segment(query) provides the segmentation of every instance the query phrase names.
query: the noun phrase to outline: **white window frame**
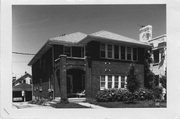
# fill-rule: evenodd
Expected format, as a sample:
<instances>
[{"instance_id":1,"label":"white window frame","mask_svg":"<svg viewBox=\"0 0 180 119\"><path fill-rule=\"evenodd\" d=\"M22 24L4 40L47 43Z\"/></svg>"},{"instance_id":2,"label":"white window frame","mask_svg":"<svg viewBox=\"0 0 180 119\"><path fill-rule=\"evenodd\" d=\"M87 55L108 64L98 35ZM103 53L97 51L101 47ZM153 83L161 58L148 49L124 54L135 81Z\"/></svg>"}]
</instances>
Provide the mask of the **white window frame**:
<instances>
[{"instance_id":1,"label":"white window frame","mask_svg":"<svg viewBox=\"0 0 180 119\"><path fill-rule=\"evenodd\" d=\"M114 45L112 44L106 44L106 58L109 59L114 59ZM112 47L112 54L111 52L112 56L111 58L109 57L108 56L108 45L111 45Z\"/></svg>"},{"instance_id":2,"label":"white window frame","mask_svg":"<svg viewBox=\"0 0 180 119\"><path fill-rule=\"evenodd\" d=\"M101 75L100 78L100 90L102 90L106 89L106 77L107 76L103 75ZM103 88L101 85L102 82L105 82L105 86ZM101 78L102 80L102 76L104 76L105 81L102 81Z\"/></svg>"},{"instance_id":3,"label":"white window frame","mask_svg":"<svg viewBox=\"0 0 180 119\"><path fill-rule=\"evenodd\" d=\"M120 88L125 89L126 89L127 83L127 76L124 76L124 88L121 87L122 79L121 81L122 77L121 75L101 75L100 78L100 90L108 89L112 89L115 88L115 76L118 76L118 88L115 89L122 89ZM112 76L111 87L112 88L108 88L108 82L109 84L108 80L108 76ZM103 88L101 85L102 80L101 79L102 76L106 77L105 78L105 85Z\"/></svg>"}]
</instances>

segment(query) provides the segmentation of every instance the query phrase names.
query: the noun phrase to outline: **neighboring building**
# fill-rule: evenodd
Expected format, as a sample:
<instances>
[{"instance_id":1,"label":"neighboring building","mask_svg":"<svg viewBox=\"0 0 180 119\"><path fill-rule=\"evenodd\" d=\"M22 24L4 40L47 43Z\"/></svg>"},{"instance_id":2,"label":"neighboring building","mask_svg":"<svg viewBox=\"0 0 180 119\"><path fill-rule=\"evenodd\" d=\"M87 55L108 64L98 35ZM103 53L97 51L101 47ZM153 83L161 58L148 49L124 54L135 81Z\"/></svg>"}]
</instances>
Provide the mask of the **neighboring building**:
<instances>
[{"instance_id":1,"label":"neighboring building","mask_svg":"<svg viewBox=\"0 0 180 119\"><path fill-rule=\"evenodd\" d=\"M49 39L33 58L28 65L32 66L33 91L33 95L37 98L44 97L44 98L55 97L60 97L66 101L67 97L81 91L86 90L86 98L94 98L97 92L97 91L112 88L126 88L126 83L127 73L129 69L131 63L135 63L135 66L137 77L141 83L141 87L145 86L144 85L144 59L145 51L152 47L147 43L143 42L117 34L111 32L105 31L101 31L87 35L80 32L64 35L57 37Z\"/></svg>"},{"instance_id":2,"label":"neighboring building","mask_svg":"<svg viewBox=\"0 0 180 119\"><path fill-rule=\"evenodd\" d=\"M13 76L13 101L28 101L32 100L32 77L29 73L25 72L25 74L16 80L15 79Z\"/></svg>"},{"instance_id":3,"label":"neighboring building","mask_svg":"<svg viewBox=\"0 0 180 119\"><path fill-rule=\"evenodd\" d=\"M140 29L140 41L144 42L148 42L152 47L152 55L153 63L151 65L151 69L154 74L155 74L157 79L161 78L162 76L166 76L167 66L166 61L167 63L167 48L166 43L167 41L166 34L152 38L152 26L148 25Z\"/></svg>"}]
</instances>

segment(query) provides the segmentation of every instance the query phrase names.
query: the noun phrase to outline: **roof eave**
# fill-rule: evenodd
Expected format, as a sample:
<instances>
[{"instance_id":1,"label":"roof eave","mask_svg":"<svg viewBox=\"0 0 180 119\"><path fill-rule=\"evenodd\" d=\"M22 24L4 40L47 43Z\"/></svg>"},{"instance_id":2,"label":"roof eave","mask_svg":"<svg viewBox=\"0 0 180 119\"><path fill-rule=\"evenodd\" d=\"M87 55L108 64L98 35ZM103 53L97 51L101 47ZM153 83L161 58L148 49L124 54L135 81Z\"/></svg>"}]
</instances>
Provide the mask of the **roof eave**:
<instances>
[{"instance_id":1,"label":"roof eave","mask_svg":"<svg viewBox=\"0 0 180 119\"><path fill-rule=\"evenodd\" d=\"M40 58L38 57L41 57L44 53L46 51L51 47L50 42L52 41L48 40L41 48L31 60L28 64L28 66L30 66L34 63Z\"/></svg>"},{"instance_id":2,"label":"roof eave","mask_svg":"<svg viewBox=\"0 0 180 119\"><path fill-rule=\"evenodd\" d=\"M124 41L120 41L115 39L106 38L97 36L88 35L86 38L79 42L83 44L84 44L90 41L94 41L93 40L97 41L101 41L103 39L107 40L105 41L110 41L110 40L115 42L126 43L131 44L135 44L142 47L150 47L148 48L153 47L149 44L145 44L141 43L143 44L137 43L128 42ZM95 39L86 39L88 38L97 38Z\"/></svg>"}]
</instances>

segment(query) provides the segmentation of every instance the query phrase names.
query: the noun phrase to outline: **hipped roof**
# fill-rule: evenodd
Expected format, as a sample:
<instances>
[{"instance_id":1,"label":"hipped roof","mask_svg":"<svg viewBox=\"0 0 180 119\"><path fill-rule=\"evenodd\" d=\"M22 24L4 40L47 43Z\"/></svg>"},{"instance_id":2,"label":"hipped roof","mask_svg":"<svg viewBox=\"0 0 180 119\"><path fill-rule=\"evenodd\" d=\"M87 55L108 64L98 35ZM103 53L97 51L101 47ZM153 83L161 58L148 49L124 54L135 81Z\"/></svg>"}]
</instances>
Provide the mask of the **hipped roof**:
<instances>
[{"instance_id":1,"label":"hipped roof","mask_svg":"<svg viewBox=\"0 0 180 119\"><path fill-rule=\"evenodd\" d=\"M150 45L148 43L142 42L141 41L130 38L114 33L107 31L103 30L90 34L86 34L81 32L77 32L60 36L56 37L50 38L38 52L29 63L28 65L31 65L37 61L42 55L43 54L51 47L51 44L55 44L68 45L72 46L75 45L82 45L87 43L92 40L107 41L112 42L127 43L141 46L142 47L150 47Z\"/></svg>"}]
</instances>

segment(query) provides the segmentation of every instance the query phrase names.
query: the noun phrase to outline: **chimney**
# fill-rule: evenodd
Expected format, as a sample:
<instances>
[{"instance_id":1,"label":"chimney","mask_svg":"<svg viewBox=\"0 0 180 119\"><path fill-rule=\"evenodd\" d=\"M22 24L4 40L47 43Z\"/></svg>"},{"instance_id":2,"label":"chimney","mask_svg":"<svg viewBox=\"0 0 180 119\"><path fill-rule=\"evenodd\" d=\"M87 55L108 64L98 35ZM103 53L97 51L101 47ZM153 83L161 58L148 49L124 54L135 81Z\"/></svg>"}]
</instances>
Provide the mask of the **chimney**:
<instances>
[{"instance_id":1,"label":"chimney","mask_svg":"<svg viewBox=\"0 0 180 119\"><path fill-rule=\"evenodd\" d=\"M143 42L147 42L152 39L152 26L150 25L146 25L148 26L142 26L139 30L140 34L139 32L139 40Z\"/></svg>"}]
</instances>

